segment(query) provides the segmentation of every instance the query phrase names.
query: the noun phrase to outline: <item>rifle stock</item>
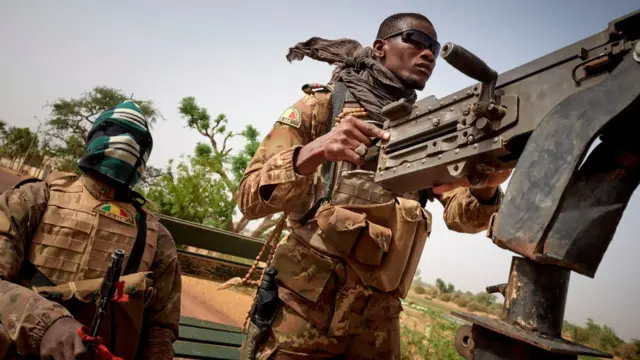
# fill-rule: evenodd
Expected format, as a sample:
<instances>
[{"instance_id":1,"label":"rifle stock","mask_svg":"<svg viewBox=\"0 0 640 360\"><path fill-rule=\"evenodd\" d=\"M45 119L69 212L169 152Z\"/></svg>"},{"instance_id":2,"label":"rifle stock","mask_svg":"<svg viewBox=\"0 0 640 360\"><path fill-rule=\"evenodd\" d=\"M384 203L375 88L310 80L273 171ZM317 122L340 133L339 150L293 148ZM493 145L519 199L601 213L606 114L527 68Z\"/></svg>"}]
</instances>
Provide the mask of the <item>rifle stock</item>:
<instances>
[{"instance_id":1,"label":"rifle stock","mask_svg":"<svg viewBox=\"0 0 640 360\"><path fill-rule=\"evenodd\" d=\"M547 114L564 100L607 79L612 71L626 58L634 56L640 25L640 11L610 22L608 29L499 75L483 61L468 50L456 44L448 43L442 47L442 57L455 68L480 82L439 99L432 95L409 106L404 99L384 107L383 112L387 118L384 127L391 135L389 140L380 143L374 180L388 189L399 192L423 190L439 185L455 182L467 175L472 184L481 182L490 170L514 168L523 152L530 136Z\"/></svg>"}]
</instances>

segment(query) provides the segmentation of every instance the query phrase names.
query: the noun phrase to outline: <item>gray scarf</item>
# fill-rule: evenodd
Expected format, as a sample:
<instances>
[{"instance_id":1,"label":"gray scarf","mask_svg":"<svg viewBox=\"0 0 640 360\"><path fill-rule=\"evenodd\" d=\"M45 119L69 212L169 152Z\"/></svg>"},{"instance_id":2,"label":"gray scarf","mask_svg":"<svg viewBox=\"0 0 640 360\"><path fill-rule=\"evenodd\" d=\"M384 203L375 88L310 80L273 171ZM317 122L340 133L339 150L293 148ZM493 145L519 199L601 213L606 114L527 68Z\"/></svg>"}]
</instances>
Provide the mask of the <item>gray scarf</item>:
<instances>
[{"instance_id":1,"label":"gray scarf","mask_svg":"<svg viewBox=\"0 0 640 360\"><path fill-rule=\"evenodd\" d=\"M414 90L407 89L395 75L383 66L375 56L371 47L362 47L358 41L350 39L327 40L317 37L313 37L308 40L297 44L290 49L286 57L289 62L296 60L300 61L306 56L315 60L325 62L336 66L330 82L341 80L356 99L367 111L372 120L383 122L387 120L381 115L381 109L390 103L404 98L412 104L416 101L417 95Z\"/></svg>"}]
</instances>

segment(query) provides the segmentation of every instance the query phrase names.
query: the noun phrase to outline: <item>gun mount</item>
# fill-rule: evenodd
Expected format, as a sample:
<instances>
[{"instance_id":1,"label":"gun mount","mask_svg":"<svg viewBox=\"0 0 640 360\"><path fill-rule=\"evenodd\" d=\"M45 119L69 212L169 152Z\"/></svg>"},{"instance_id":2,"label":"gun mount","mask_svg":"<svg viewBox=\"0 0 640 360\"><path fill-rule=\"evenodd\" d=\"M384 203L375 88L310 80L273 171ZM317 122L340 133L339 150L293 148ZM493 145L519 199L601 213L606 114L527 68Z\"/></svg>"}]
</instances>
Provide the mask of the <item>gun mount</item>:
<instances>
[{"instance_id":1,"label":"gun mount","mask_svg":"<svg viewBox=\"0 0 640 360\"><path fill-rule=\"evenodd\" d=\"M609 358L613 356L561 338L561 331L571 270L593 278L608 247L621 217L640 180L640 143L636 139L640 123L640 10L610 22L606 30L499 75L480 59L459 45L448 43L442 47L442 56L450 65L480 82L440 99L430 96L410 107L403 99L382 109L388 119L383 126L391 134L390 139L380 144L375 182L398 193L427 189L436 185L455 182L466 175L472 184L481 183L489 170L515 168L502 204L492 219L487 234L496 245L520 255L513 258L507 284L489 287L488 291L501 291L505 298L501 320L461 313L453 314L472 323L459 329L456 335L456 350L467 359L577 359L578 355ZM589 149L597 138L601 141L590 154Z\"/></svg>"}]
</instances>

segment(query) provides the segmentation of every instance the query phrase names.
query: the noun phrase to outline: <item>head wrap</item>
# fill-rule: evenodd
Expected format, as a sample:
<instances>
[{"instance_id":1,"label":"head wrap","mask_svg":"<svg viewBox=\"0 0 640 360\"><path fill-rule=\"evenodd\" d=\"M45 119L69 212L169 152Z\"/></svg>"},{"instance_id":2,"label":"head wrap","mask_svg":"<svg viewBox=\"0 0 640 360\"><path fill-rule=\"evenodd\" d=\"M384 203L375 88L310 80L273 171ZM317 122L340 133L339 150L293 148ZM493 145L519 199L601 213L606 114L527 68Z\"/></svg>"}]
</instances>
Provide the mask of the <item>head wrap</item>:
<instances>
[{"instance_id":1,"label":"head wrap","mask_svg":"<svg viewBox=\"0 0 640 360\"><path fill-rule=\"evenodd\" d=\"M365 108L372 119L381 122L386 121L380 112L383 107L404 97L409 103L413 104L417 98L415 90L405 87L401 81L376 58L371 47L362 47L358 41L350 39L327 40L317 37L313 37L308 40L297 44L288 50L287 61L301 60L306 56L318 61L325 62L336 66L332 76L331 82L342 81L358 102Z\"/></svg>"},{"instance_id":2,"label":"head wrap","mask_svg":"<svg viewBox=\"0 0 640 360\"><path fill-rule=\"evenodd\" d=\"M94 122L88 134L86 148L87 154L80 159L79 166L83 172L98 176L104 181L119 188L130 188L138 183L144 172L153 144L147 121L140 107L134 101L126 100L104 111Z\"/></svg>"}]
</instances>

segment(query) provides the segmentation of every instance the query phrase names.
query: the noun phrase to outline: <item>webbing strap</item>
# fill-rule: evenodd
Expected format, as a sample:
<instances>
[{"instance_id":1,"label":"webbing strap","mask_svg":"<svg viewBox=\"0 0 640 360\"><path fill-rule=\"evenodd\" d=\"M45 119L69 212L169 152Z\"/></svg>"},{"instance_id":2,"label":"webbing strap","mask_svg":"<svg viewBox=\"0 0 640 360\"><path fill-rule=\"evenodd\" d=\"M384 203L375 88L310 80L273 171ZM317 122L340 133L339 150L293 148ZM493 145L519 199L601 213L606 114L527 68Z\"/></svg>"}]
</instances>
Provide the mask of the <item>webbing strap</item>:
<instances>
[{"instance_id":1,"label":"webbing strap","mask_svg":"<svg viewBox=\"0 0 640 360\"><path fill-rule=\"evenodd\" d=\"M140 263L143 255L146 243L147 227L147 214L142 208L144 204L137 201L142 197L132 190L133 195L132 198L134 207L136 208L138 216L137 223L137 236L123 273L124 276L137 272Z\"/></svg>"},{"instance_id":2,"label":"webbing strap","mask_svg":"<svg viewBox=\"0 0 640 360\"><path fill-rule=\"evenodd\" d=\"M316 201L313 205L299 220L300 225L305 225L315 214L324 201L330 201L332 195L334 182L335 162L325 162L322 166L322 172L325 185L325 189L324 196ZM325 134L332 130L335 124L335 120L342 111L343 109L347 91L345 84L339 80L335 85L334 91L332 95L332 109L331 116L329 120L329 126L326 127L324 134Z\"/></svg>"}]
</instances>

